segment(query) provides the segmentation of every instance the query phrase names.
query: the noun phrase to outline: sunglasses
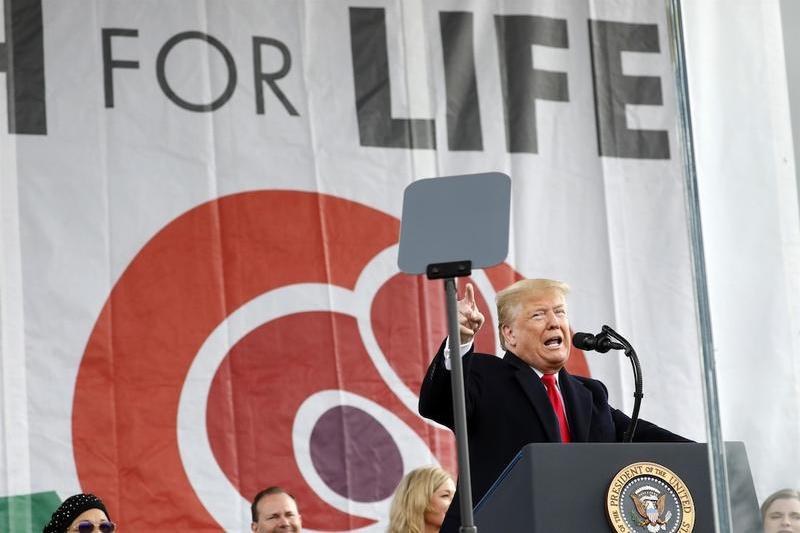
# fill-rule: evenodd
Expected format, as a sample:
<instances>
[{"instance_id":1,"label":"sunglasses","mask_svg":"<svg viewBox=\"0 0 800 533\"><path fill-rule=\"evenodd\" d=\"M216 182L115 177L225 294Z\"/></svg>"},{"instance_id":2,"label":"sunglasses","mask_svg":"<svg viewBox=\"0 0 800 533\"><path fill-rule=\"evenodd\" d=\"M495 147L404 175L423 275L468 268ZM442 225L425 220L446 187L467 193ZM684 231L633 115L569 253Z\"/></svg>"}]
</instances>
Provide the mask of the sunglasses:
<instances>
[{"instance_id":1,"label":"sunglasses","mask_svg":"<svg viewBox=\"0 0 800 533\"><path fill-rule=\"evenodd\" d=\"M113 533L116 529L116 524L108 521L103 521L98 524L95 524L90 521L86 520L80 522L71 529L70 531L81 533L93 533L96 529L102 533Z\"/></svg>"}]
</instances>

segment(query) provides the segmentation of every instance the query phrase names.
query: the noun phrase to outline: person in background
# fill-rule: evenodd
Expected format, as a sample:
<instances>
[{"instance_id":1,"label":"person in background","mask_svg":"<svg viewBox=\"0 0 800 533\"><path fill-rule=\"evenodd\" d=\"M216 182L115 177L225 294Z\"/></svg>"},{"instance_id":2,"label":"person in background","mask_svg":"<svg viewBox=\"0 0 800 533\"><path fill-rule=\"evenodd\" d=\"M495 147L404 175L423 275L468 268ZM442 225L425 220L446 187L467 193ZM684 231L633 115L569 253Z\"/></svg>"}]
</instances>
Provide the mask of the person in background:
<instances>
[{"instance_id":1,"label":"person in background","mask_svg":"<svg viewBox=\"0 0 800 533\"><path fill-rule=\"evenodd\" d=\"M764 527L764 533L800 533L800 490L783 489L772 494L764 501L761 507L761 511Z\"/></svg>"},{"instance_id":2,"label":"person in background","mask_svg":"<svg viewBox=\"0 0 800 533\"><path fill-rule=\"evenodd\" d=\"M302 532L302 520L294 497L280 487L274 486L261 491L254 497L251 507L252 522L251 529L253 533L268 533L289 532L298 533Z\"/></svg>"},{"instance_id":3,"label":"person in background","mask_svg":"<svg viewBox=\"0 0 800 533\"><path fill-rule=\"evenodd\" d=\"M393 498L390 509L390 520L387 533L438 533L455 492L455 484L451 475L439 467L432 466L415 469L408 473L401 481Z\"/></svg>"},{"instance_id":4,"label":"person in background","mask_svg":"<svg viewBox=\"0 0 800 533\"><path fill-rule=\"evenodd\" d=\"M108 512L102 501L94 495L81 493L69 497L60 505L52 515L50 520L43 529L43 533L111 533L118 531L116 526L111 520Z\"/></svg>"}]
</instances>

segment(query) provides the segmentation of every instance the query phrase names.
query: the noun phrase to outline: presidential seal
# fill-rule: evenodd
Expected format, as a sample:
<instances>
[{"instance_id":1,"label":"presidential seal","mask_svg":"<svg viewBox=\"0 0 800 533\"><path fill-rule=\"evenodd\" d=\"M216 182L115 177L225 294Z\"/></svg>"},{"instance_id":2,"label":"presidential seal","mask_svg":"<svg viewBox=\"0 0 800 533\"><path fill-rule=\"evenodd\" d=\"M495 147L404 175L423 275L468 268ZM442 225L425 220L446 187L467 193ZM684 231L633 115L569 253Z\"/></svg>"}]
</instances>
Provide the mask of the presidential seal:
<instances>
[{"instance_id":1,"label":"presidential seal","mask_svg":"<svg viewBox=\"0 0 800 533\"><path fill-rule=\"evenodd\" d=\"M612 480L607 493L606 502L607 515L614 531L618 533L689 533L693 531L695 519L695 509L692 497L687 487L677 475L665 467L655 463L641 462L629 465L620 470Z\"/></svg>"}]
</instances>

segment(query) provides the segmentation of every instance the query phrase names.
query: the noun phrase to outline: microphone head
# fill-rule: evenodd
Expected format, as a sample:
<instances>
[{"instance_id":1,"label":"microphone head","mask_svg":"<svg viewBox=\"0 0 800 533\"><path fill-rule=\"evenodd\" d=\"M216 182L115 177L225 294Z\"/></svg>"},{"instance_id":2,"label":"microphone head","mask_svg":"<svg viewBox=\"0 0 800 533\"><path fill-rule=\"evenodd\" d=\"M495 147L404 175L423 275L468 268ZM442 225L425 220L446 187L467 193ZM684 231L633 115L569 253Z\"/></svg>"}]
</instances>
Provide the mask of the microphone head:
<instances>
[{"instance_id":1,"label":"microphone head","mask_svg":"<svg viewBox=\"0 0 800 533\"><path fill-rule=\"evenodd\" d=\"M596 338L594 334L583 332L576 332L572 338L572 342L573 346L579 349L584 350L594 350L596 347Z\"/></svg>"}]
</instances>

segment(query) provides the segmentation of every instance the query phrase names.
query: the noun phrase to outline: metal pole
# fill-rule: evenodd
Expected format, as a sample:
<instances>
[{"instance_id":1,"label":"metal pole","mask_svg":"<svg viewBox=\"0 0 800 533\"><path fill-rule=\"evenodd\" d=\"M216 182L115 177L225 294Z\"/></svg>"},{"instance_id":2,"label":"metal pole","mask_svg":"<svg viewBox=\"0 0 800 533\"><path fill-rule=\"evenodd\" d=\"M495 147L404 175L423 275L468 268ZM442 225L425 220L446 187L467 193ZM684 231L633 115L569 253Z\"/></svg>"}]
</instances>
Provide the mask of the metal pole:
<instances>
[{"instance_id":1,"label":"metal pole","mask_svg":"<svg viewBox=\"0 0 800 533\"><path fill-rule=\"evenodd\" d=\"M676 77L679 124L678 133L682 150L692 254L699 329L701 345L701 358L703 369L703 383L706 406L706 418L709 441L709 461L711 472L711 483L717 531L721 533L733 533L726 462L721 425L709 301L708 294L696 169L693 147L693 135L689 99L687 68L683 34L682 7L681 0L668 0Z\"/></svg>"},{"instance_id":2,"label":"metal pole","mask_svg":"<svg viewBox=\"0 0 800 533\"><path fill-rule=\"evenodd\" d=\"M451 377L451 382L453 409L459 471L458 482L461 523L460 533L477 533L477 528L474 524L472 505L472 497L467 434L464 381L463 376L463 368L459 350L460 337L457 310L456 287L455 278L444 279L448 322L448 333L450 345Z\"/></svg>"}]
</instances>

